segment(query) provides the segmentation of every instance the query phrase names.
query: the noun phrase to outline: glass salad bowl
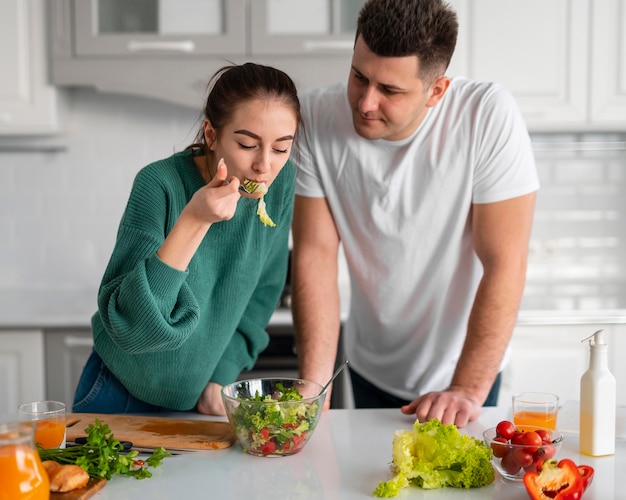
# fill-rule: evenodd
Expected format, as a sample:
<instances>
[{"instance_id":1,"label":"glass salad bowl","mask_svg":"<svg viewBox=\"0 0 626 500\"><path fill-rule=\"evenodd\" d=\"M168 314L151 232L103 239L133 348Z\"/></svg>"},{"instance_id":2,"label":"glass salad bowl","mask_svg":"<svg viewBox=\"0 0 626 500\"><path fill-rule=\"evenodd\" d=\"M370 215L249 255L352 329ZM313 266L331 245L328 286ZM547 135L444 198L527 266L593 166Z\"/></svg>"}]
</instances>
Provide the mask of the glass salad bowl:
<instances>
[{"instance_id":1,"label":"glass salad bowl","mask_svg":"<svg viewBox=\"0 0 626 500\"><path fill-rule=\"evenodd\" d=\"M224 387L221 391L227 417L235 433L245 452L259 456L286 456L295 454L302 450L312 435L321 415L326 395L321 385L311 381L293 378L259 378L238 381Z\"/></svg>"}]
</instances>

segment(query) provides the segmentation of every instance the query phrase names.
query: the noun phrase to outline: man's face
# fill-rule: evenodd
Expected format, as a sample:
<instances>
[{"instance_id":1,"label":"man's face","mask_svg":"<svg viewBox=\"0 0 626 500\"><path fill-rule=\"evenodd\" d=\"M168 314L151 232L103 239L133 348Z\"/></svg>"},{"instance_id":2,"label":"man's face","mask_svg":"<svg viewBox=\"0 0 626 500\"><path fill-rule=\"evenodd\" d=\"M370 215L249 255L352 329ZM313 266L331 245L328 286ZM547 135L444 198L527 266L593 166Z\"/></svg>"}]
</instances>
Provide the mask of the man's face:
<instances>
[{"instance_id":1,"label":"man's face","mask_svg":"<svg viewBox=\"0 0 626 500\"><path fill-rule=\"evenodd\" d=\"M441 98L447 89L450 80L445 77L440 77L428 88L419 77L419 62L417 56L395 57L382 57L373 53L359 36L355 44L348 84L348 98L352 112L355 131L361 136L369 140L382 139L394 141L409 137L418 127L427 113L427 108L435 105Z\"/></svg>"}]
</instances>

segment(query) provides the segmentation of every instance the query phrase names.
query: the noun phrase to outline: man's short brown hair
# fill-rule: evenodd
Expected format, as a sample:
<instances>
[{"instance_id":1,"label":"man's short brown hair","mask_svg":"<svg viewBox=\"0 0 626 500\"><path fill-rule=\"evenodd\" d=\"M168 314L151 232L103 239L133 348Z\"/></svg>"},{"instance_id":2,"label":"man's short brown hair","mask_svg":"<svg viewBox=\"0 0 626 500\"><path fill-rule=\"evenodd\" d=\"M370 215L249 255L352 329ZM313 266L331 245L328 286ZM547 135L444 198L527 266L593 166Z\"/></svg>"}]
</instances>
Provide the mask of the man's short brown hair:
<instances>
[{"instance_id":1,"label":"man's short brown hair","mask_svg":"<svg viewBox=\"0 0 626 500\"><path fill-rule=\"evenodd\" d=\"M417 56L420 64L420 78L430 83L443 74L447 68L454 52L458 33L458 23L455 11L444 0L368 0L362 8L358 16L356 38L360 36L372 52L381 57L403 57L413 55Z\"/></svg>"}]
</instances>

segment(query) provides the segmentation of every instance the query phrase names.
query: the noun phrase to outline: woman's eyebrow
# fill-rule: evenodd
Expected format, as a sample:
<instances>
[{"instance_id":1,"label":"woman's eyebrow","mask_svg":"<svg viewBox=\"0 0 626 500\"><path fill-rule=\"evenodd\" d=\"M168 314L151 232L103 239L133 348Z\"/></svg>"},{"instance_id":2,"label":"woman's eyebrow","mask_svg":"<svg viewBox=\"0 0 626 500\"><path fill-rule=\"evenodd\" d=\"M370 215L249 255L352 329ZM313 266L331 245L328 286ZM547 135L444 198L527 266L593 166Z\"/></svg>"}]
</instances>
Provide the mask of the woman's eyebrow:
<instances>
[{"instance_id":1,"label":"woman's eyebrow","mask_svg":"<svg viewBox=\"0 0 626 500\"><path fill-rule=\"evenodd\" d=\"M242 134L257 140L261 140L261 138L256 134L250 131L243 129L239 129L241 130L235 130L234 133L237 134ZM293 135L288 135L275 139L275 142L280 141L293 140Z\"/></svg>"}]
</instances>

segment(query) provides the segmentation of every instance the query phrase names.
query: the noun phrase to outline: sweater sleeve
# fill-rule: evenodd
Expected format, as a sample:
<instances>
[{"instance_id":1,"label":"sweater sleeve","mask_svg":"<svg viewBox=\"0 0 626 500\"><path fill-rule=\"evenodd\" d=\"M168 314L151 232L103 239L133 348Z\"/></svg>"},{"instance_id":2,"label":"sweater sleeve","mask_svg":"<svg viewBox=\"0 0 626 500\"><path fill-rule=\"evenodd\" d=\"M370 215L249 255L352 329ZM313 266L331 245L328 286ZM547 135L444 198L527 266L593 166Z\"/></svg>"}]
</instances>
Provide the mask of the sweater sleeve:
<instances>
[{"instance_id":1,"label":"sweater sleeve","mask_svg":"<svg viewBox=\"0 0 626 500\"><path fill-rule=\"evenodd\" d=\"M116 243L103 278L98 295L98 310L104 327L111 338L120 349L133 354L178 349L194 331L198 324L199 308L197 301L186 282L187 272L177 270L163 263L156 254L165 237L167 229L171 224L168 220L169 206L166 191L155 178L140 172L135 182L118 233Z\"/></svg>"}]
</instances>

